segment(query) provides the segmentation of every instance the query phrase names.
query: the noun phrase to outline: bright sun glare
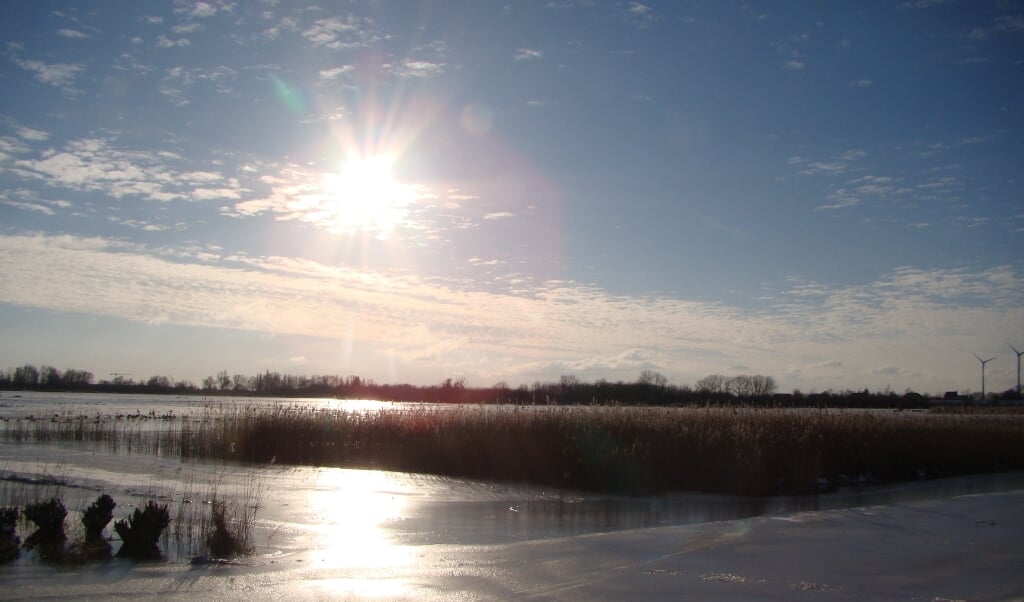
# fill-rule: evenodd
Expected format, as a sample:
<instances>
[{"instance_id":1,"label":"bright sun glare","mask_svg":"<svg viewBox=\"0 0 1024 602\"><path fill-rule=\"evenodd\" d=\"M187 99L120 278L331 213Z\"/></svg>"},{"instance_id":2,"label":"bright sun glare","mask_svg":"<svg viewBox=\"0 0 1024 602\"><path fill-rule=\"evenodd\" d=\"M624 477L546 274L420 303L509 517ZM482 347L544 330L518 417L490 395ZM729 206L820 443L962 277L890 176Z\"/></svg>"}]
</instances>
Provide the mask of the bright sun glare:
<instances>
[{"instance_id":1,"label":"bright sun glare","mask_svg":"<svg viewBox=\"0 0 1024 602\"><path fill-rule=\"evenodd\" d=\"M346 161L339 172L325 175L323 184L327 208L331 213L332 230L349 232L359 230L381 239L387 239L392 231L406 220L409 206L416 198L415 187L397 182L392 175L394 157L389 155L380 155L371 157L354 157Z\"/></svg>"},{"instance_id":2,"label":"bright sun glare","mask_svg":"<svg viewBox=\"0 0 1024 602\"><path fill-rule=\"evenodd\" d=\"M394 571L414 561L409 548L398 544L387 528L388 523L401 520L405 510L404 486L386 473L378 471L319 468L308 502L310 511L320 522L316 529L320 566L330 570L337 578L319 579L318 583L333 597L394 599L407 597L404 582L394 578Z\"/></svg>"}]
</instances>

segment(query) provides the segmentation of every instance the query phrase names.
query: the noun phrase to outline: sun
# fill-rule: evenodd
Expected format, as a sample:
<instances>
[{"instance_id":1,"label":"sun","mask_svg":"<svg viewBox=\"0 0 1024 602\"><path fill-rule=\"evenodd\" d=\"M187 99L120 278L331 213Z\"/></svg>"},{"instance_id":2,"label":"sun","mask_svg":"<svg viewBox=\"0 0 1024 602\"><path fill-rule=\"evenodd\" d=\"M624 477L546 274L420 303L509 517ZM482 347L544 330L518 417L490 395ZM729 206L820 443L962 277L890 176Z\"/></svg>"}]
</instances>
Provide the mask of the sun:
<instances>
[{"instance_id":1,"label":"sun","mask_svg":"<svg viewBox=\"0 0 1024 602\"><path fill-rule=\"evenodd\" d=\"M395 160L392 155L378 155L370 157L355 157L347 159L338 172L325 174L323 182L324 202L323 210L329 213L327 221L331 224L330 229L339 232L361 231L380 239L387 239L395 229L407 220L410 205L416 198L416 187L398 182L393 176L392 169Z\"/></svg>"}]
</instances>

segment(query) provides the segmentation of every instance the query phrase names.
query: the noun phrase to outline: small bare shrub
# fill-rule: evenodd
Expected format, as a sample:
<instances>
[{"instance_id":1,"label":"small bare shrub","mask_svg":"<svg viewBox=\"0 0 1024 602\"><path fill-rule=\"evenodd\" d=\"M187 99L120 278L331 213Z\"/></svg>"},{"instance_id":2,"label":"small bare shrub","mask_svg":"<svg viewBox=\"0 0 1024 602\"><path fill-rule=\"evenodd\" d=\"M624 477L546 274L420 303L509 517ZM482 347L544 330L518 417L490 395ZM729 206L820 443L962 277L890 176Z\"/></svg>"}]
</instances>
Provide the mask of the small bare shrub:
<instances>
[{"instance_id":1,"label":"small bare shrub","mask_svg":"<svg viewBox=\"0 0 1024 602\"><path fill-rule=\"evenodd\" d=\"M240 538L228 525L227 504L223 501L215 501L211 506L213 532L209 534L206 543L212 556L216 558L229 558L251 552L251 546Z\"/></svg>"}]
</instances>

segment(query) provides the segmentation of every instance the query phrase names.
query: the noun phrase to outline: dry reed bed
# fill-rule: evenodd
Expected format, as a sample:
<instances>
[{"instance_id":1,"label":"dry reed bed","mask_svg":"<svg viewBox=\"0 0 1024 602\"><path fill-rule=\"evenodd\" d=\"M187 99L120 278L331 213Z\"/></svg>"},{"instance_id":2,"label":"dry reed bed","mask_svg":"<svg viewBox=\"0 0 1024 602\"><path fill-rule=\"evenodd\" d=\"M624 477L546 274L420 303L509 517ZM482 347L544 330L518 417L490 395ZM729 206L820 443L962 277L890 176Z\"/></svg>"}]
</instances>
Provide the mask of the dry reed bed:
<instances>
[{"instance_id":1,"label":"dry reed bed","mask_svg":"<svg viewBox=\"0 0 1024 602\"><path fill-rule=\"evenodd\" d=\"M113 450L188 458L236 460L242 462L367 467L631 494L677 491L702 491L754 495L812 491L849 480L893 481L1024 468L1024 415L921 414L892 412L721 408L561 407L557 408L467 407L361 413L296 406L276 407L256 406L206 409L199 417L182 417L147 426L67 414L42 421L10 421L4 424L0 436L11 441L60 441L93 442Z\"/></svg>"}]
</instances>

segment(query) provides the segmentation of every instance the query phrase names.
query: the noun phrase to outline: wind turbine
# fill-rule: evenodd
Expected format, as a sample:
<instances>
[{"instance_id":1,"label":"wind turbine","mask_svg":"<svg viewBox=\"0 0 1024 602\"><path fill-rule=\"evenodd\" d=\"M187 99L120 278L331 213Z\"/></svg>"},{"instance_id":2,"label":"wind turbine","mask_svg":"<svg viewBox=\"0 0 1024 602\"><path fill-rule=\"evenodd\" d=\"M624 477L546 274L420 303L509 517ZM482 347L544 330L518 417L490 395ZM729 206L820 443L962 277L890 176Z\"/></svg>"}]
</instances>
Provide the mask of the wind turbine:
<instances>
[{"instance_id":1,"label":"wind turbine","mask_svg":"<svg viewBox=\"0 0 1024 602\"><path fill-rule=\"evenodd\" d=\"M985 391L985 367L987 363L995 359L994 357L984 360L975 353L973 355L981 362L982 376L982 392L981 390L982 398L982 402L984 402L986 398Z\"/></svg>"},{"instance_id":2,"label":"wind turbine","mask_svg":"<svg viewBox=\"0 0 1024 602\"><path fill-rule=\"evenodd\" d=\"M1012 344L1008 344L1012 350L1016 353L1017 357L1017 390L1018 400L1021 396L1021 356L1024 355L1024 352L1018 351Z\"/></svg>"}]
</instances>

